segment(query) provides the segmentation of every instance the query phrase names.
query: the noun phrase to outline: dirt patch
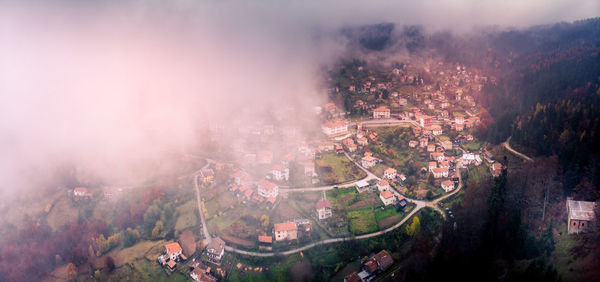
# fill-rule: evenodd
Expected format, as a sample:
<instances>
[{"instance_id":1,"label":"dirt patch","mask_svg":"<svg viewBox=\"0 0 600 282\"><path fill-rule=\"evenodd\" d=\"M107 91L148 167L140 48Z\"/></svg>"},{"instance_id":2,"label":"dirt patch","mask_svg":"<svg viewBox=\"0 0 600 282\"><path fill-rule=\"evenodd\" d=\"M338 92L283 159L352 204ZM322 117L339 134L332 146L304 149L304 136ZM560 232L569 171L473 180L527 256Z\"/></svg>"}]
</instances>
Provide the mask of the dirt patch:
<instances>
[{"instance_id":1,"label":"dirt patch","mask_svg":"<svg viewBox=\"0 0 600 282\"><path fill-rule=\"evenodd\" d=\"M229 208L235 204L234 199L229 193L223 193L218 197L217 201L222 210L225 210Z\"/></svg>"},{"instance_id":2,"label":"dirt patch","mask_svg":"<svg viewBox=\"0 0 600 282\"><path fill-rule=\"evenodd\" d=\"M391 216L377 222L380 229L383 229L391 226L400 221L401 220L397 217L399 216Z\"/></svg>"},{"instance_id":3,"label":"dirt patch","mask_svg":"<svg viewBox=\"0 0 600 282\"><path fill-rule=\"evenodd\" d=\"M304 260L294 264L291 269L291 281L309 281L312 275L312 269L311 265L308 260Z\"/></svg>"},{"instance_id":4,"label":"dirt patch","mask_svg":"<svg viewBox=\"0 0 600 282\"><path fill-rule=\"evenodd\" d=\"M230 236L226 235L221 235L220 237L225 241L228 243L230 243L238 245L250 247L255 245L255 242L248 240L243 239Z\"/></svg>"},{"instance_id":5,"label":"dirt patch","mask_svg":"<svg viewBox=\"0 0 600 282\"><path fill-rule=\"evenodd\" d=\"M367 198L369 199L362 200L351 205L349 207L350 210L357 209L368 206L374 206L378 204L378 198Z\"/></svg>"},{"instance_id":6,"label":"dirt patch","mask_svg":"<svg viewBox=\"0 0 600 282\"><path fill-rule=\"evenodd\" d=\"M275 210L272 214L277 218L273 218L273 222L277 223L281 221L284 221L301 217L301 216L298 212L298 211L293 208L292 205L287 202L281 202L278 206L276 212Z\"/></svg>"},{"instance_id":7,"label":"dirt patch","mask_svg":"<svg viewBox=\"0 0 600 282\"><path fill-rule=\"evenodd\" d=\"M355 195L351 195L353 194L345 196L344 197L339 199L338 202L339 203L341 204L339 205L345 206L350 200L354 198Z\"/></svg>"},{"instance_id":8,"label":"dirt patch","mask_svg":"<svg viewBox=\"0 0 600 282\"><path fill-rule=\"evenodd\" d=\"M189 230L185 230L179 237L179 241L182 247L183 251L186 256L191 256L196 250L196 246L195 237L193 233Z\"/></svg>"}]
</instances>

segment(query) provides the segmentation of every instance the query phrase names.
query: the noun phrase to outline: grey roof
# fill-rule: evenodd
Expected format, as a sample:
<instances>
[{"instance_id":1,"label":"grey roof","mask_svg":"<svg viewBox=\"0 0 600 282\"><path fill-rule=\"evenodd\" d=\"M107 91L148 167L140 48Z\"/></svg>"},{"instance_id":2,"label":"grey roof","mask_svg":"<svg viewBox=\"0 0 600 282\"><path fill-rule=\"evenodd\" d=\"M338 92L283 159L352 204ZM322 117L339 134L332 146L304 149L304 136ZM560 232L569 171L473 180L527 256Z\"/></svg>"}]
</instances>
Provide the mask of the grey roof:
<instances>
[{"instance_id":1,"label":"grey roof","mask_svg":"<svg viewBox=\"0 0 600 282\"><path fill-rule=\"evenodd\" d=\"M581 201L567 200L568 210L570 219L583 220L590 221L594 219L595 215L594 211L595 203L587 201Z\"/></svg>"},{"instance_id":2,"label":"grey roof","mask_svg":"<svg viewBox=\"0 0 600 282\"><path fill-rule=\"evenodd\" d=\"M209 251L217 253L221 253L221 252L225 247L226 246L224 241L218 237L214 237L216 238L212 238L211 242L206 246L206 249Z\"/></svg>"},{"instance_id":3,"label":"grey roof","mask_svg":"<svg viewBox=\"0 0 600 282\"><path fill-rule=\"evenodd\" d=\"M364 180L359 180L361 181L357 181L356 184L359 188L361 188L369 186L369 183L368 182Z\"/></svg>"}]
</instances>

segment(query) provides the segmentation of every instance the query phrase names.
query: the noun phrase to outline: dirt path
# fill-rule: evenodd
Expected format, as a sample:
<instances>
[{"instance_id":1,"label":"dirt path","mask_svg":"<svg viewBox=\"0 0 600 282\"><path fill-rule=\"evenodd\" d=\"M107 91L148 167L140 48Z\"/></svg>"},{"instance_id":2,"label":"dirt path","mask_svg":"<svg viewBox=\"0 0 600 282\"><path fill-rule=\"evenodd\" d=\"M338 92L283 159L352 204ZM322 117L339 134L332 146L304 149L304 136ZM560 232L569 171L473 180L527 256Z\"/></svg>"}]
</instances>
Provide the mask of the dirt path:
<instances>
[{"instance_id":1,"label":"dirt path","mask_svg":"<svg viewBox=\"0 0 600 282\"><path fill-rule=\"evenodd\" d=\"M509 143L512 136L511 137L507 137L509 138L504 142L502 144L507 150L520 157L530 162L533 162L533 159L524 154L517 151L512 148Z\"/></svg>"}]
</instances>

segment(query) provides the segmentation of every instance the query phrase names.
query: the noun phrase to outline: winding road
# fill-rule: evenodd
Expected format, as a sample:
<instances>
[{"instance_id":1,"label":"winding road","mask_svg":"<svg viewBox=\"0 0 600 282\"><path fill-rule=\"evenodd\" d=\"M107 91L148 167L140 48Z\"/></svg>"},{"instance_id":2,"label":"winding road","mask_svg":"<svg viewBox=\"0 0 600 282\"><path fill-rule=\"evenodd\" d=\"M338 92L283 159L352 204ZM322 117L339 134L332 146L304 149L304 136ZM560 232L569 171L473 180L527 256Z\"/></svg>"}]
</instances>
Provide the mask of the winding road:
<instances>
[{"instance_id":1,"label":"winding road","mask_svg":"<svg viewBox=\"0 0 600 282\"><path fill-rule=\"evenodd\" d=\"M446 214L437 206L440 202L458 192L463 187L462 178L460 173L461 161L459 160L456 165L457 173L459 177L459 185L450 193L431 201L418 200L406 198L417 206L399 222L392 226L383 230L363 235L334 238L318 241L301 247L286 251L278 252L255 252L238 249L230 246L226 246L226 251L250 256L265 257L271 257L277 255L290 255L296 253L318 246L350 240L366 239L378 236L392 231L401 226L416 213L423 208L429 207L440 212L445 220ZM198 183L198 171L194 175L194 180L202 225L202 232L206 237L209 244L211 238L207 228L203 212L200 194L200 189ZM353 183L342 185L332 185L319 187L289 188L279 190L290 192L323 191L334 189L336 187L347 187L354 186L354 181ZM361 169L368 175L361 180L381 179L356 162L346 153L344 154ZM211 160L207 160L206 168L211 162Z\"/></svg>"},{"instance_id":2,"label":"winding road","mask_svg":"<svg viewBox=\"0 0 600 282\"><path fill-rule=\"evenodd\" d=\"M501 144L507 149L507 150L520 157L526 160L526 161L533 162L534 160L526 155L515 150L511 147L509 143L512 136L509 136L506 141Z\"/></svg>"}]
</instances>

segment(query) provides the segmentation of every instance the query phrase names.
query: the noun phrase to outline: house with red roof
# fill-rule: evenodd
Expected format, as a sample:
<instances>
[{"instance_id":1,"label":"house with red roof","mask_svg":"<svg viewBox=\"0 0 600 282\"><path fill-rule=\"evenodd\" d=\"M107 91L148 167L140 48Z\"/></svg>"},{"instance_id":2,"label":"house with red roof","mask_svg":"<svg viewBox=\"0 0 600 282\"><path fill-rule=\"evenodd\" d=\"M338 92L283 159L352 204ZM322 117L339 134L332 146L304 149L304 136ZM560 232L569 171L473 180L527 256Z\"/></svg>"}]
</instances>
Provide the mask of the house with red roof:
<instances>
[{"instance_id":1,"label":"house with red roof","mask_svg":"<svg viewBox=\"0 0 600 282\"><path fill-rule=\"evenodd\" d=\"M298 229L296 223L292 221L287 222L279 223L274 224L274 228L273 233L275 236L275 240L277 241L290 240L294 240L298 238Z\"/></svg>"},{"instance_id":2,"label":"house with red roof","mask_svg":"<svg viewBox=\"0 0 600 282\"><path fill-rule=\"evenodd\" d=\"M332 215L332 207L330 202L326 199L323 199L319 201L318 200L316 209L318 217L319 220L323 220L331 217Z\"/></svg>"},{"instance_id":3,"label":"house with red roof","mask_svg":"<svg viewBox=\"0 0 600 282\"><path fill-rule=\"evenodd\" d=\"M277 185L276 184L269 181L262 179L264 180L261 180L257 183L258 193L261 196L265 198L277 197L278 195L279 190Z\"/></svg>"},{"instance_id":4,"label":"house with red roof","mask_svg":"<svg viewBox=\"0 0 600 282\"><path fill-rule=\"evenodd\" d=\"M379 196L381 200L385 206L395 203L396 197L394 197L394 194L388 190L387 190L380 192Z\"/></svg>"},{"instance_id":5,"label":"house with red roof","mask_svg":"<svg viewBox=\"0 0 600 282\"><path fill-rule=\"evenodd\" d=\"M390 113L391 113L389 108L385 106L381 106L373 110L373 118L376 119L389 119L390 117Z\"/></svg>"}]
</instances>

